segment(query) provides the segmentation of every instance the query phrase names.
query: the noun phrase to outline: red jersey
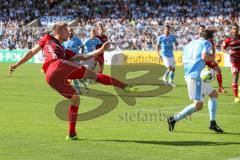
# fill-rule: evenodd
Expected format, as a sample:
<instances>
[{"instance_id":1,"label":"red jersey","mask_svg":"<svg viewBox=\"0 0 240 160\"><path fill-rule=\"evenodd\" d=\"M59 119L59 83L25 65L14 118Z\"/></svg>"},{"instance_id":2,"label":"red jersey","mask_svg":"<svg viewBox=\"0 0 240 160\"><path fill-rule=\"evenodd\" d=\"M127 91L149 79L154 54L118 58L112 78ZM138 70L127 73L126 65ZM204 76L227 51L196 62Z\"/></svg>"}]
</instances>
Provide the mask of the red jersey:
<instances>
[{"instance_id":1,"label":"red jersey","mask_svg":"<svg viewBox=\"0 0 240 160\"><path fill-rule=\"evenodd\" d=\"M100 35L95 36L100 39L102 43L105 43L107 40L107 36L105 35L100 36Z\"/></svg>"},{"instance_id":2,"label":"red jersey","mask_svg":"<svg viewBox=\"0 0 240 160\"><path fill-rule=\"evenodd\" d=\"M47 69L51 63L58 59L62 59L67 60L71 58L76 54L70 50L64 49L64 48L57 39L56 39L52 36L48 34L47 34L41 38L37 43L43 50L44 58L45 56L43 67L44 72L46 73Z\"/></svg>"},{"instance_id":3,"label":"red jersey","mask_svg":"<svg viewBox=\"0 0 240 160\"><path fill-rule=\"evenodd\" d=\"M99 39L101 39L99 40L103 43L107 42L107 36L106 35L102 35L102 36L97 35L96 37ZM103 53L100 54L96 57L99 59L103 59L104 57ZM101 47L103 45L97 45L96 48L97 49Z\"/></svg>"},{"instance_id":4,"label":"red jersey","mask_svg":"<svg viewBox=\"0 0 240 160\"><path fill-rule=\"evenodd\" d=\"M102 35L102 36L97 35L96 37L99 39L101 39L99 40L103 43L107 42L107 36L106 35ZM95 48L99 48L103 45L99 45Z\"/></svg>"},{"instance_id":5,"label":"red jersey","mask_svg":"<svg viewBox=\"0 0 240 160\"><path fill-rule=\"evenodd\" d=\"M236 38L230 37L224 40L223 44L223 48L226 49L229 47L230 49L230 61L233 63L240 62L240 35Z\"/></svg>"}]
</instances>

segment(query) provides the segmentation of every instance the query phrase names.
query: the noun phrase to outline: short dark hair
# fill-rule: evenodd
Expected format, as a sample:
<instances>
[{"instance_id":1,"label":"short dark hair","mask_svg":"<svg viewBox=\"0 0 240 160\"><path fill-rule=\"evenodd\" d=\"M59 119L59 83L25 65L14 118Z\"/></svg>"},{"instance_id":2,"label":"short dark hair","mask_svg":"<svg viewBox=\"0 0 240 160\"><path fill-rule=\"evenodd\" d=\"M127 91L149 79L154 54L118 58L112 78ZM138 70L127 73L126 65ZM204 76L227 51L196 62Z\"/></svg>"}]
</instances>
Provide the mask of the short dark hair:
<instances>
[{"instance_id":1,"label":"short dark hair","mask_svg":"<svg viewBox=\"0 0 240 160\"><path fill-rule=\"evenodd\" d=\"M171 29L171 28L169 25L165 25L164 28L166 28Z\"/></svg>"},{"instance_id":2,"label":"short dark hair","mask_svg":"<svg viewBox=\"0 0 240 160\"><path fill-rule=\"evenodd\" d=\"M200 37L203 37L205 39L209 39L213 38L213 31L207 30L205 30L200 33Z\"/></svg>"},{"instance_id":3,"label":"short dark hair","mask_svg":"<svg viewBox=\"0 0 240 160\"><path fill-rule=\"evenodd\" d=\"M204 28L205 29L206 28L205 25L200 25L199 28Z\"/></svg>"},{"instance_id":4,"label":"short dark hair","mask_svg":"<svg viewBox=\"0 0 240 160\"><path fill-rule=\"evenodd\" d=\"M235 27L239 29L239 25L235 23L231 26L234 27Z\"/></svg>"}]
</instances>

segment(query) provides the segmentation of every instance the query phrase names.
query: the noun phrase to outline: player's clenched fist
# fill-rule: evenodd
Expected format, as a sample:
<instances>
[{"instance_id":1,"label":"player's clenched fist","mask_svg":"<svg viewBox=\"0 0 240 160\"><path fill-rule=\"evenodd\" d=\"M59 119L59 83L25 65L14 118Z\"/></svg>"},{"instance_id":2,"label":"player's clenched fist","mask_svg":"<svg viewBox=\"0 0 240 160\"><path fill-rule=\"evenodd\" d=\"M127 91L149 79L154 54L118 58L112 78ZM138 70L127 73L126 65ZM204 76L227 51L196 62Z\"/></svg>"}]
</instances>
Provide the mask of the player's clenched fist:
<instances>
[{"instance_id":1,"label":"player's clenched fist","mask_svg":"<svg viewBox=\"0 0 240 160\"><path fill-rule=\"evenodd\" d=\"M15 70L16 68L17 70L18 65L16 64L9 66L9 73L12 74Z\"/></svg>"},{"instance_id":2,"label":"player's clenched fist","mask_svg":"<svg viewBox=\"0 0 240 160\"><path fill-rule=\"evenodd\" d=\"M109 42L105 42L102 46L101 48L105 51L106 50L109 48L110 44Z\"/></svg>"}]
</instances>

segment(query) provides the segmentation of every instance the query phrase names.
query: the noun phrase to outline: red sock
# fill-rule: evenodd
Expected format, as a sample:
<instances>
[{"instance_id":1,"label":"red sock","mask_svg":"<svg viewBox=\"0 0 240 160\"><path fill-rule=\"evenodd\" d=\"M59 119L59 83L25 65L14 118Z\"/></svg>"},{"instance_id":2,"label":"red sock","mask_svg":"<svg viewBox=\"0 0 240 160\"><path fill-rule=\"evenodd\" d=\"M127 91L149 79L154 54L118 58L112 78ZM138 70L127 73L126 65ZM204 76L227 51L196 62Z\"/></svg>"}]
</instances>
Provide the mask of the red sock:
<instances>
[{"instance_id":1,"label":"red sock","mask_svg":"<svg viewBox=\"0 0 240 160\"><path fill-rule=\"evenodd\" d=\"M219 86L219 88L222 87L222 76L221 72L219 73L217 73L217 79Z\"/></svg>"},{"instance_id":2,"label":"red sock","mask_svg":"<svg viewBox=\"0 0 240 160\"><path fill-rule=\"evenodd\" d=\"M76 127L76 122L78 114L78 108L79 108L78 106L70 105L69 108L68 113L69 129L69 135L71 136L75 136L76 134L75 125Z\"/></svg>"},{"instance_id":3,"label":"red sock","mask_svg":"<svg viewBox=\"0 0 240 160\"><path fill-rule=\"evenodd\" d=\"M121 88L123 89L126 85L126 84L112 77L99 73L98 75L97 73L97 77L96 81L101 83L105 85L112 85L116 87Z\"/></svg>"},{"instance_id":4,"label":"red sock","mask_svg":"<svg viewBox=\"0 0 240 160\"><path fill-rule=\"evenodd\" d=\"M238 97L238 84L236 83L232 83L233 95L236 97Z\"/></svg>"}]
</instances>

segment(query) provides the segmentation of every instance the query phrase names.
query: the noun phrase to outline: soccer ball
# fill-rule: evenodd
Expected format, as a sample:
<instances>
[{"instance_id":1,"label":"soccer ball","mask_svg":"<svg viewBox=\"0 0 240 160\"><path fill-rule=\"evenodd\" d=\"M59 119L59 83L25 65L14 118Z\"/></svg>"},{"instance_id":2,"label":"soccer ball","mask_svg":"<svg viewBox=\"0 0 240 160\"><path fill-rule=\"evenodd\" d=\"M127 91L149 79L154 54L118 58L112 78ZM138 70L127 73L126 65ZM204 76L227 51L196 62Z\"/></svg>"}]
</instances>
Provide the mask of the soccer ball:
<instances>
[{"instance_id":1,"label":"soccer ball","mask_svg":"<svg viewBox=\"0 0 240 160\"><path fill-rule=\"evenodd\" d=\"M214 80L215 80L215 71L213 69L209 68L204 68L201 72L200 76L203 81L206 82L210 82Z\"/></svg>"}]
</instances>

